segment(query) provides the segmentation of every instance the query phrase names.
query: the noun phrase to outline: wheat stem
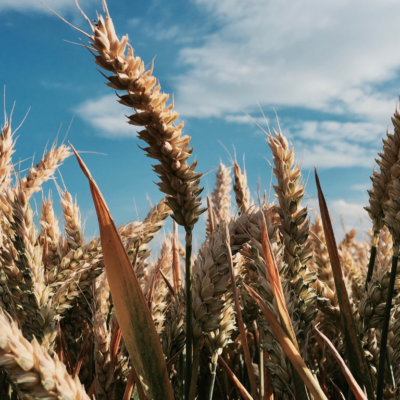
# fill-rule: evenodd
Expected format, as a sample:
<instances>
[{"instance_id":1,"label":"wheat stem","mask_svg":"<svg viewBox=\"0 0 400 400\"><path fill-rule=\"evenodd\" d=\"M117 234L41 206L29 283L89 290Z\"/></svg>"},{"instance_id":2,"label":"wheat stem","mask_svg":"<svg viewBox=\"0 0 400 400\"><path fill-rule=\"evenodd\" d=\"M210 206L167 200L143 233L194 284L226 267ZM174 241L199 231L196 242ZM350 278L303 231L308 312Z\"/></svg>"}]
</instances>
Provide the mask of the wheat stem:
<instances>
[{"instance_id":1,"label":"wheat stem","mask_svg":"<svg viewBox=\"0 0 400 400\"><path fill-rule=\"evenodd\" d=\"M214 352L211 357L211 375L208 388L207 396L207 400L212 400L213 396L213 392L215 383L216 374L216 370L218 358L218 352Z\"/></svg>"},{"instance_id":2,"label":"wheat stem","mask_svg":"<svg viewBox=\"0 0 400 400\"><path fill-rule=\"evenodd\" d=\"M188 400L194 400L196 395L196 390L198 374L198 370L200 358L200 341L197 337L194 341L193 352L193 367L191 380L189 393L188 398Z\"/></svg>"},{"instance_id":3,"label":"wheat stem","mask_svg":"<svg viewBox=\"0 0 400 400\"><path fill-rule=\"evenodd\" d=\"M365 291L369 290L368 289L368 285L371 280L373 273L375 262L377 251L377 246L371 246L371 251L370 258L368 266L368 270L365 285Z\"/></svg>"},{"instance_id":4,"label":"wheat stem","mask_svg":"<svg viewBox=\"0 0 400 400\"><path fill-rule=\"evenodd\" d=\"M191 377L192 369L192 338L193 334L192 319L192 276L191 265L192 243L192 231L190 227L186 227L186 252L185 273L186 295L186 373L185 378L186 390L185 392L188 399L190 388Z\"/></svg>"}]
</instances>

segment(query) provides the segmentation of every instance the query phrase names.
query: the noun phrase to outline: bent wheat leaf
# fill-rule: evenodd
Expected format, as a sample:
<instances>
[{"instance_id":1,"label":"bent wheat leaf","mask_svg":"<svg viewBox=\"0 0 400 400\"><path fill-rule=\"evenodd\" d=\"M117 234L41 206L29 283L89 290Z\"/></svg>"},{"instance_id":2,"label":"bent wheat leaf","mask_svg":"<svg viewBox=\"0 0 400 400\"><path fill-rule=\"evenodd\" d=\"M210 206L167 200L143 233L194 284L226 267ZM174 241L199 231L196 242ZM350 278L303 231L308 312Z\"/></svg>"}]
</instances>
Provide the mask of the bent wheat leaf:
<instances>
[{"instance_id":1,"label":"bent wheat leaf","mask_svg":"<svg viewBox=\"0 0 400 400\"><path fill-rule=\"evenodd\" d=\"M293 329L286 305L280 278L278 270L276 265L276 261L274 256L272 250L267 231L266 226L265 218L263 216L262 227L262 247L267 269L271 284L272 289L277 305L282 326L286 333L288 335L298 351L299 349L295 334Z\"/></svg>"},{"instance_id":2,"label":"bent wheat leaf","mask_svg":"<svg viewBox=\"0 0 400 400\"><path fill-rule=\"evenodd\" d=\"M125 250L110 212L100 191L85 164L71 145L82 171L89 180L90 188L95 206L99 224L101 241L107 276L120 328L133 365L137 373L140 382L146 395L149 400L173 400L174 398L171 384L169 380L161 346L150 312L129 258Z\"/></svg>"},{"instance_id":3,"label":"bent wheat leaf","mask_svg":"<svg viewBox=\"0 0 400 400\"><path fill-rule=\"evenodd\" d=\"M259 295L250 287L244 283L243 284L249 293L258 304L266 320L269 324L274 335L300 377L311 393L314 397L315 400L328 400L326 396L323 392L318 382L313 375L304 362L299 352L278 321L275 315L268 307Z\"/></svg>"},{"instance_id":4,"label":"bent wheat leaf","mask_svg":"<svg viewBox=\"0 0 400 400\"><path fill-rule=\"evenodd\" d=\"M220 365L234 385L242 397L246 400L253 400L253 399L246 389L236 376L231 370L228 365L222 357L220 354L218 357L218 361Z\"/></svg>"},{"instance_id":5,"label":"bent wheat leaf","mask_svg":"<svg viewBox=\"0 0 400 400\"><path fill-rule=\"evenodd\" d=\"M346 349L351 371L360 386L365 387L370 400L374 399L374 393L368 368L356 328L353 317L353 313L345 284L337 247L329 214L316 169L315 170L315 177L318 193L319 204L326 242L331 263L332 269L344 331L345 339Z\"/></svg>"},{"instance_id":6,"label":"bent wheat leaf","mask_svg":"<svg viewBox=\"0 0 400 400\"><path fill-rule=\"evenodd\" d=\"M338 363L345 378L349 385L357 400L367 400L366 396L351 373L349 369L332 343L326 336L315 327L314 328L316 333L321 337L323 341L330 351Z\"/></svg>"},{"instance_id":7,"label":"bent wheat leaf","mask_svg":"<svg viewBox=\"0 0 400 400\"><path fill-rule=\"evenodd\" d=\"M236 284L236 280L233 265L232 255L229 240L229 230L227 225L226 228L226 239L225 243L227 256L227 262L229 267L232 287L232 292L234 300L238 326L242 343L243 350L245 357L246 365L251 388L252 395L254 399L258 400L259 396L257 390L257 386L248 345L246 332L242 316Z\"/></svg>"}]
</instances>

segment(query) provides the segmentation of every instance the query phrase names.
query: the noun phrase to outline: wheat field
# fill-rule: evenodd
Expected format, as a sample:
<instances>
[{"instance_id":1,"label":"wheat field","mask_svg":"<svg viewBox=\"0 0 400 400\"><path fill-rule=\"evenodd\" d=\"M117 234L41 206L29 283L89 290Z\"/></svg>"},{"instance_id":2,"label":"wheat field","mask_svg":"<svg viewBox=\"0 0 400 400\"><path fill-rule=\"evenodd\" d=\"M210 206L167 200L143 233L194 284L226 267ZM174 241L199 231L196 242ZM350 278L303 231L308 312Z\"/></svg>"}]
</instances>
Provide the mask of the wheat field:
<instances>
[{"instance_id":1,"label":"wheat field","mask_svg":"<svg viewBox=\"0 0 400 400\"><path fill-rule=\"evenodd\" d=\"M210 193L204 193L190 141L169 94L162 92L160 82L133 51L127 35L119 39L104 0L103 12L94 22L75 3L88 25L88 33L72 26L87 38L87 46L109 87L114 90L133 130L137 129L146 156L152 159L158 187L165 197L140 220L116 226L96 180L96 171L90 171L72 144L55 145L23 176L12 160L17 147L11 116L5 118L0 137L0 399L93 400L166 399L284 400L297 399L400 399L400 272L397 268L400 242L400 108L392 115L392 129L387 131L372 174L367 211L371 222L367 239L359 240L355 229L346 232L344 239L337 243L323 192L329 186L315 174L319 203L315 218L304 204L306 184L294 149L280 128L264 134L272 155L274 200L270 201L266 195L252 198L245 169L234 158L229 166L221 163L215 175L215 186ZM44 197L37 210L39 224L35 227L32 195L42 190L42 185L51 179L67 157L75 157L83 173L77 179L88 182L99 224L100 236L90 240L85 237L83 216L73 194L56 184L58 198ZM200 218L206 218L206 232L198 251L193 247L193 229ZM170 217L174 228L163 237L160 249L151 243ZM56 200L62 207L62 221L54 212Z\"/></svg>"}]
</instances>

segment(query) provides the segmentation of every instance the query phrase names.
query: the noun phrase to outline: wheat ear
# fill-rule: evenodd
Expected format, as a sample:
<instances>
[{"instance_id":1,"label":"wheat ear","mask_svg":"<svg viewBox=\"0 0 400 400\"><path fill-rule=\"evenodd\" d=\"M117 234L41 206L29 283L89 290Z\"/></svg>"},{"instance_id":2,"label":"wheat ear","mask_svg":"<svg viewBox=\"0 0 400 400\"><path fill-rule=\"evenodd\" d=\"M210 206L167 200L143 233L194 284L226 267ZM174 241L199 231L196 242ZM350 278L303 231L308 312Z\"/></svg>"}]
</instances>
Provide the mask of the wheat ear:
<instances>
[{"instance_id":1,"label":"wheat ear","mask_svg":"<svg viewBox=\"0 0 400 400\"><path fill-rule=\"evenodd\" d=\"M51 178L58 167L64 160L72 154L67 146L63 145L57 148L53 146L48 153L44 155L40 161L35 167L31 167L27 176L21 179L20 185L25 194L28 198L32 196L32 194L38 192L42 184Z\"/></svg>"},{"instance_id":2,"label":"wheat ear","mask_svg":"<svg viewBox=\"0 0 400 400\"><path fill-rule=\"evenodd\" d=\"M13 167L11 163L12 161L12 155L14 154L15 150L14 151L15 142L13 139L13 134L11 128L11 116L9 120L6 114L5 117L4 126L1 127L0 142L0 193L2 193L10 184L12 180L10 176Z\"/></svg>"},{"instance_id":3,"label":"wheat ear","mask_svg":"<svg viewBox=\"0 0 400 400\"><path fill-rule=\"evenodd\" d=\"M287 140L279 129L279 134L275 130L273 135L268 136L268 142L273 154L274 174L278 181L274 187L279 203L276 208L279 215L281 223L279 227L282 239L285 246L285 261L288 265L292 286L296 293L299 311L301 318L300 330L304 330L303 340L305 338L306 332L317 312L315 305L317 297L315 290L311 286L316 279L315 273L311 272L307 266L312 257L312 250L311 243L308 239L309 233L309 221L307 209L300 204L304 196L304 184L301 180L301 171L295 161L294 150L290 148Z\"/></svg>"},{"instance_id":4,"label":"wheat ear","mask_svg":"<svg viewBox=\"0 0 400 400\"><path fill-rule=\"evenodd\" d=\"M234 184L233 188L235 193L236 204L237 204L239 210L239 214L245 212L251 206L251 202L250 191L247 184L247 175L245 170L242 172L238 164L235 162L233 165L234 180Z\"/></svg>"},{"instance_id":5,"label":"wheat ear","mask_svg":"<svg viewBox=\"0 0 400 400\"><path fill-rule=\"evenodd\" d=\"M217 223L222 220L227 220L230 216L231 197L230 194L232 187L232 181L229 170L221 161L216 177L215 188L212 193L211 197L213 205L213 209L215 214Z\"/></svg>"},{"instance_id":6,"label":"wheat ear","mask_svg":"<svg viewBox=\"0 0 400 400\"><path fill-rule=\"evenodd\" d=\"M53 203L50 197L47 199L43 199L41 207L41 212L40 223L42 230L40 239L44 247L46 242L47 248L42 249L46 257L45 261L45 265L47 269L52 269L60 263L61 259L60 250L59 245L61 234L59 227L58 221L54 214Z\"/></svg>"},{"instance_id":7,"label":"wheat ear","mask_svg":"<svg viewBox=\"0 0 400 400\"><path fill-rule=\"evenodd\" d=\"M43 350L35 339L30 343L25 339L15 323L11 321L1 310L0 313L0 367L6 369L9 374L10 379L15 383L19 390L21 399L48 399L54 400L58 399L73 400L90 400L83 387L77 378L73 379L67 372L64 364L58 360L57 355L53 359Z\"/></svg>"},{"instance_id":8,"label":"wheat ear","mask_svg":"<svg viewBox=\"0 0 400 400\"><path fill-rule=\"evenodd\" d=\"M66 189L62 195L61 202L63 214L65 221L65 230L68 236L67 243L69 247L65 247L64 251L68 253L69 248L76 249L82 245L84 240L83 232L81 224L81 218L79 208L76 201L74 202L70 193Z\"/></svg>"}]
</instances>

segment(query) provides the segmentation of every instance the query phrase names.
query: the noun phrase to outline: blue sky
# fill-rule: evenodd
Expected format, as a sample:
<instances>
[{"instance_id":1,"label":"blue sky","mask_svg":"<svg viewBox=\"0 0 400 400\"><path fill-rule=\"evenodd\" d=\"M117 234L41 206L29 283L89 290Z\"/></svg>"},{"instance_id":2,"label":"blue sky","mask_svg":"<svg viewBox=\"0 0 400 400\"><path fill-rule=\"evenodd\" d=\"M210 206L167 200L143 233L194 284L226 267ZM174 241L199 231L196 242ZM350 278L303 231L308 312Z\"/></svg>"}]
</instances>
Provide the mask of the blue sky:
<instances>
[{"instance_id":1,"label":"blue sky","mask_svg":"<svg viewBox=\"0 0 400 400\"><path fill-rule=\"evenodd\" d=\"M343 236L339 213L345 218L347 230L356 226L361 232L371 227L362 206L367 205L367 192L375 157L394 111L400 90L400 53L398 49L399 25L395 15L400 15L400 1L333 1L321 2L314 0L272 2L264 0L174 0L167 2L159 0L110 0L108 6L119 36L128 33L135 52L149 65L155 56L155 74L165 92L174 94L176 108L185 122L185 133L191 136L199 171L205 172L217 167L220 160L229 165L229 157L220 142L233 154L233 145L241 165L244 154L250 188L255 199L258 177L264 190L269 188L271 170L265 158L271 161L271 155L263 134L244 112L248 113L265 128L258 101L272 128L275 124L274 108L278 114L283 132L292 142L306 178L310 175L307 186L309 207L317 206L315 186L312 169L317 166L338 235ZM124 115L130 111L117 103L115 93L105 85L88 51L65 41L79 42L84 37L51 14L35 0L1 0L0 5L0 33L2 40L2 54L0 68L0 84L6 86L6 105L9 112L15 100L14 127L21 121L30 106L30 114L19 131L14 161L23 160L35 154L35 162L40 158L47 142L53 141L62 122L60 137L64 136L70 122L74 118L68 139L78 150L105 154L82 154L102 191L118 225L143 215L148 211L147 196L154 203L163 197L154 184L156 177L151 170L151 162L137 146L142 144L135 137L135 128L127 124ZM60 169L69 192L77 194L88 237L96 233L96 219L87 184L74 159L70 157ZM72 0L48 0L47 4L82 29L89 31ZM100 0L83 0L79 3L92 20L101 9ZM210 173L202 179L208 193L214 186L214 174ZM57 201L54 183L45 185L45 195L50 189ZM196 233L199 241L205 225L201 222ZM23 163L21 169L29 168L32 158Z\"/></svg>"}]
</instances>

